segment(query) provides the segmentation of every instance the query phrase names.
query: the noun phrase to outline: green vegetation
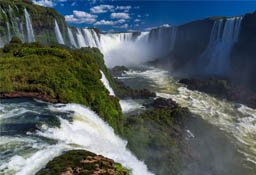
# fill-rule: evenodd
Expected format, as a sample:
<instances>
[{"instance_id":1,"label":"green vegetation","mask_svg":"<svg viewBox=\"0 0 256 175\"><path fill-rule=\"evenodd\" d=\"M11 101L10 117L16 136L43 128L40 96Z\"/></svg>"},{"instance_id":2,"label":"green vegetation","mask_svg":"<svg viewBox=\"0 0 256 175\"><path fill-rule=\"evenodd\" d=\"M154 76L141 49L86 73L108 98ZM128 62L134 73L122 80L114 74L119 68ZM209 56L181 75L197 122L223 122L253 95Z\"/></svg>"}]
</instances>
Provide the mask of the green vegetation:
<instances>
[{"instance_id":1,"label":"green vegetation","mask_svg":"<svg viewBox=\"0 0 256 175\"><path fill-rule=\"evenodd\" d=\"M20 27L20 23L25 24L25 19L24 10L25 8L29 12L33 27L35 36L37 41L44 44L53 44L57 42L54 30L54 22L56 19L58 23L65 42L68 46L69 42L67 31L67 25L63 16L62 16L52 8L43 7L38 5L33 4L30 0L1 0L0 7L4 11L0 11L0 32L1 38L6 44L9 40L9 35L18 37L24 41L26 41L26 38L24 34L26 34L26 30L23 31L19 29Z\"/></svg>"},{"instance_id":2,"label":"green vegetation","mask_svg":"<svg viewBox=\"0 0 256 175\"><path fill-rule=\"evenodd\" d=\"M117 163L116 163L112 160L95 154L84 150L71 150L73 151L69 151L64 154L60 156L55 158L47 164L45 168L39 171L36 175L60 175L63 173L67 173L81 175L89 175L94 174L98 172L97 174L101 175L105 174L112 175L129 175L130 171L127 169L121 166L121 164Z\"/></svg>"},{"instance_id":3,"label":"green vegetation","mask_svg":"<svg viewBox=\"0 0 256 175\"><path fill-rule=\"evenodd\" d=\"M128 141L128 146L130 149L139 159L144 160L148 167L151 171L157 174L177 174L182 166L182 153L183 149L182 138L182 129L183 121L189 114L187 109L176 106L177 107L172 108L168 107L160 108L156 107L148 109L144 112L139 115L133 116L128 117L125 122L124 133Z\"/></svg>"},{"instance_id":4,"label":"green vegetation","mask_svg":"<svg viewBox=\"0 0 256 175\"><path fill-rule=\"evenodd\" d=\"M99 68L107 70L104 65L103 57L98 49L82 48L84 49L72 50L66 49L59 47L44 47L37 43L27 44L22 44L14 37L10 44L7 44L4 48L0 50L0 94L7 94L20 93L22 97L25 93L34 93L39 94L38 97L43 96L47 96L48 99L55 99L59 102L66 103L77 103L85 105L89 107L97 113L115 129L120 134L122 130L122 114L118 99L109 95L108 92L100 80L101 76Z\"/></svg>"}]
</instances>

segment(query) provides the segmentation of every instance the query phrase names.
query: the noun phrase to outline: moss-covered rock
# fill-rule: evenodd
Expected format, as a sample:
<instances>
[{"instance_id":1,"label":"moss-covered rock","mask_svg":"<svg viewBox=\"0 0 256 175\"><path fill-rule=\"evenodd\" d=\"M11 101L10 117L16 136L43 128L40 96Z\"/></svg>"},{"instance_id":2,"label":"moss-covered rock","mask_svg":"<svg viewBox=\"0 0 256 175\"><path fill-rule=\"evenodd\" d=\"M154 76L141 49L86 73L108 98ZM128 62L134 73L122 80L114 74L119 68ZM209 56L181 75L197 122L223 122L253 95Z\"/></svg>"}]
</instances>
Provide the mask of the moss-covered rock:
<instances>
[{"instance_id":1,"label":"moss-covered rock","mask_svg":"<svg viewBox=\"0 0 256 175\"><path fill-rule=\"evenodd\" d=\"M183 150L182 139L183 131L182 133L183 126L183 122L190 113L186 108L181 108L174 102L170 98L169 100L161 98L159 98L149 106L147 110L138 115L128 116L125 121L125 136L128 141L128 146L133 153L140 159L145 161L150 171L151 171L158 175L175 174L179 173L179 168L182 167L182 158L181 154Z\"/></svg>"},{"instance_id":2,"label":"moss-covered rock","mask_svg":"<svg viewBox=\"0 0 256 175\"><path fill-rule=\"evenodd\" d=\"M98 49L93 49L87 48L76 50L71 50L58 47L46 47L35 44L28 44L10 43L7 50L6 48L0 50L0 98L15 97L35 97L54 102L69 103L76 103L83 104L89 107L101 116L106 121L118 132L120 133L122 129L122 114L118 99L109 95L109 93L100 80L101 76L100 69L107 70L104 64L103 56Z\"/></svg>"},{"instance_id":3,"label":"moss-covered rock","mask_svg":"<svg viewBox=\"0 0 256 175\"><path fill-rule=\"evenodd\" d=\"M41 169L36 175L90 175L94 174L97 175L129 175L130 171L122 166L121 164L117 163L112 160L96 154L83 150L73 150L67 152L60 156L55 158L47 164L45 168Z\"/></svg>"}]
</instances>

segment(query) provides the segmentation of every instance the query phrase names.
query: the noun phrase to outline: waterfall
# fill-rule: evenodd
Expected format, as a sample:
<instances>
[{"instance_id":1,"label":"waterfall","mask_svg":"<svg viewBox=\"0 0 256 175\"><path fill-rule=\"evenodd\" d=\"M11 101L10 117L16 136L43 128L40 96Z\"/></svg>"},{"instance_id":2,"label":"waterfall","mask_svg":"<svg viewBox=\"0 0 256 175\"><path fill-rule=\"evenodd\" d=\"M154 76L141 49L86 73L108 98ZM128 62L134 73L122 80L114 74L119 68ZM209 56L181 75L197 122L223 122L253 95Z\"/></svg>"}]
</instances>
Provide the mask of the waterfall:
<instances>
[{"instance_id":1,"label":"waterfall","mask_svg":"<svg viewBox=\"0 0 256 175\"><path fill-rule=\"evenodd\" d=\"M131 170L133 175L153 175L147 169L146 165L141 161L139 161L126 147L127 141L123 140L115 134L113 129L95 113L87 107L76 104L51 104L37 100L19 99L22 101L12 100L5 100L1 101L0 106L1 111L0 116L0 126L1 130L0 141L1 150L0 169L0 174L5 175L9 175L13 174L18 175L31 175L35 174L41 169L45 167L47 163L55 157L60 155L66 151L80 149L90 151L96 154L102 155L119 163ZM10 122L12 123L12 127L8 127Z\"/></svg>"},{"instance_id":2,"label":"waterfall","mask_svg":"<svg viewBox=\"0 0 256 175\"><path fill-rule=\"evenodd\" d=\"M96 41L93 35L93 33L90 29L84 28L83 31L85 37L84 37L88 47L97 47L97 45L95 41Z\"/></svg>"},{"instance_id":3,"label":"waterfall","mask_svg":"<svg viewBox=\"0 0 256 175\"><path fill-rule=\"evenodd\" d=\"M71 29L69 27L67 28L68 30L68 34L70 42L72 46L73 47L77 48L78 47L74 38L74 36Z\"/></svg>"},{"instance_id":4,"label":"waterfall","mask_svg":"<svg viewBox=\"0 0 256 175\"><path fill-rule=\"evenodd\" d=\"M105 75L102 71L100 71L102 76L101 81L105 87L109 92L110 95L115 96L115 94L109 83L109 82Z\"/></svg>"},{"instance_id":5,"label":"waterfall","mask_svg":"<svg viewBox=\"0 0 256 175\"><path fill-rule=\"evenodd\" d=\"M7 28L8 40L7 38L8 42L7 40L8 43L11 39L11 34L10 25L8 21L6 23Z\"/></svg>"},{"instance_id":6,"label":"waterfall","mask_svg":"<svg viewBox=\"0 0 256 175\"><path fill-rule=\"evenodd\" d=\"M82 33L80 28L77 28L77 32L76 35L78 43L78 47L81 48L82 47L86 47L85 39Z\"/></svg>"},{"instance_id":7,"label":"waterfall","mask_svg":"<svg viewBox=\"0 0 256 175\"><path fill-rule=\"evenodd\" d=\"M75 147L79 147L95 153L102 155L122 164L123 166L128 168L132 170L132 175L154 175L148 171L146 165L142 162L137 159L126 147L127 142L119 138L114 132L112 128L99 117L99 116L89 109L81 105L71 104L65 105L52 107L52 110L61 112L65 112L70 111L74 112L72 123L67 119L59 118L61 123L60 128L49 128L45 131L37 133L41 136L52 139L57 140L61 143L64 143L70 145L75 145Z\"/></svg>"},{"instance_id":8,"label":"waterfall","mask_svg":"<svg viewBox=\"0 0 256 175\"><path fill-rule=\"evenodd\" d=\"M61 34L59 26L56 20L55 21L55 28L54 29L57 40L59 44L63 44L64 45L65 44L62 34Z\"/></svg>"},{"instance_id":9,"label":"waterfall","mask_svg":"<svg viewBox=\"0 0 256 175\"><path fill-rule=\"evenodd\" d=\"M33 29L29 13L28 12L25 8L24 10L25 16L26 25L27 33L27 41L30 42L34 42L35 40L34 32Z\"/></svg>"},{"instance_id":10,"label":"waterfall","mask_svg":"<svg viewBox=\"0 0 256 175\"><path fill-rule=\"evenodd\" d=\"M175 46L176 39L177 33L177 28L173 27L172 28L170 38L170 51L173 51Z\"/></svg>"},{"instance_id":11,"label":"waterfall","mask_svg":"<svg viewBox=\"0 0 256 175\"><path fill-rule=\"evenodd\" d=\"M205 70L205 72L213 74L223 74L227 73L230 68L230 61L229 63L230 52L235 42L237 42L239 36L241 21L242 21L242 17L232 17L234 18L229 18L225 20L220 19L215 21L212 29L209 43L206 49L201 56L200 61L206 63ZM198 64L202 65L201 63Z\"/></svg>"}]
</instances>

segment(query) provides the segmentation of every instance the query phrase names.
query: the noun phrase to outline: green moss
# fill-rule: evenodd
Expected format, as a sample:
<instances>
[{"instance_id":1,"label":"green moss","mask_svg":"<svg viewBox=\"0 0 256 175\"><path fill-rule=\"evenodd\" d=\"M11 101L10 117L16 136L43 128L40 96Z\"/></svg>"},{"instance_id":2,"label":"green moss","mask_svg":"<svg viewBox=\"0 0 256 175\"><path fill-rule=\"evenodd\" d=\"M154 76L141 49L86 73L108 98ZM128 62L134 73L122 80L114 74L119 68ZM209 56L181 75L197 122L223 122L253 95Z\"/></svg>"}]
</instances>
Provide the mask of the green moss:
<instances>
[{"instance_id":1,"label":"green moss","mask_svg":"<svg viewBox=\"0 0 256 175\"><path fill-rule=\"evenodd\" d=\"M116 175L129 175L130 171L122 166L121 164L113 162L113 160L102 157L90 152L83 150L71 150L58 157L55 158L46 165L46 167L39 171L36 175L59 175L69 170L74 171L76 171L75 174L80 175L89 175L91 174L99 168L99 169L107 171L107 170L112 170L112 172ZM105 173L108 174L107 172Z\"/></svg>"},{"instance_id":2,"label":"green moss","mask_svg":"<svg viewBox=\"0 0 256 175\"><path fill-rule=\"evenodd\" d=\"M99 68L104 66L98 64L97 59L103 60L102 55L97 49L87 49L71 50L54 47L44 47L35 43L31 44L27 44L9 43L0 53L0 93L31 92L35 92L41 94L46 95L63 103L78 103L88 106L97 113L115 129L120 134L122 130L122 114L118 99L114 97L109 96L108 92L100 80L101 76Z\"/></svg>"},{"instance_id":3,"label":"green moss","mask_svg":"<svg viewBox=\"0 0 256 175\"><path fill-rule=\"evenodd\" d=\"M182 165L182 159L181 155L182 149L182 133L181 133L183 121L189 114L188 110L180 107L176 107L175 109L163 108L156 108L148 109L144 112L138 115L128 117L125 122L124 133L128 141L128 147L137 157L145 162L150 170L156 174L177 174Z\"/></svg>"}]
</instances>

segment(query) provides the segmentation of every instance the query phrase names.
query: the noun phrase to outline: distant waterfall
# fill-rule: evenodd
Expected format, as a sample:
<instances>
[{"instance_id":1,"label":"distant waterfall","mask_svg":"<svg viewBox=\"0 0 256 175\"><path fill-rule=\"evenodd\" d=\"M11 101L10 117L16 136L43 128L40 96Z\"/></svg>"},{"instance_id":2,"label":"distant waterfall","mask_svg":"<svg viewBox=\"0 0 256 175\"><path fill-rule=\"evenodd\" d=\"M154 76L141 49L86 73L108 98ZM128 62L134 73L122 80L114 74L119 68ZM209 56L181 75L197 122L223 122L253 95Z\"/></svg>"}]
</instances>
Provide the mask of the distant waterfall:
<instances>
[{"instance_id":1,"label":"distant waterfall","mask_svg":"<svg viewBox=\"0 0 256 175\"><path fill-rule=\"evenodd\" d=\"M100 71L102 76L101 81L105 87L109 92L110 95L115 96L115 94L111 86L110 85L110 84L104 73L101 71Z\"/></svg>"},{"instance_id":2,"label":"distant waterfall","mask_svg":"<svg viewBox=\"0 0 256 175\"><path fill-rule=\"evenodd\" d=\"M55 28L54 29L57 40L59 44L63 44L64 46L65 43L62 35L60 31L59 26L56 20L55 21Z\"/></svg>"},{"instance_id":3,"label":"distant waterfall","mask_svg":"<svg viewBox=\"0 0 256 175\"><path fill-rule=\"evenodd\" d=\"M25 8L24 10L26 23L27 35L27 41L29 42L33 42L35 41L35 37L31 21L30 16L27 10Z\"/></svg>"},{"instance_id":4,"label":"distant waterfall","mask_svg":"<svg viewBox=\"0 0 256 175\"><path fill-rule=\"evenodd\" d=\"M207 48L201 56L200 61L206 62L205 70L207 73L220 74L224 74L229 70L230 66L229 58L230 56L230 52L235 42L239 41L238 40L242 18L243 17L232 17L234 18L229 18L225 20L222 19L215 21L212 29L211 34L210 40Z\"/></svg>"},{"instance_id":5,"label":"distant waterfall","mask_svg":"<svg viewBox=\"0 0 256 175\"><path fill-rule=\"evenodd\" d=\"M172 28L170 38L170 51L173 51L175 46L176 39L177 35L177 28L173 27Z\"/></svg>"},{"instance_id":6,"label":"distant waterfall","mask_svg":"<svg viewBox=\"0 0 256 175\"><path fill-rule=\"evenodd\" d=\"M74 38L74 36L71 29L68 27L68 34L70 42L72 46L73 47L77 48L78 47Z\"/></svg>"}]
</instances>

